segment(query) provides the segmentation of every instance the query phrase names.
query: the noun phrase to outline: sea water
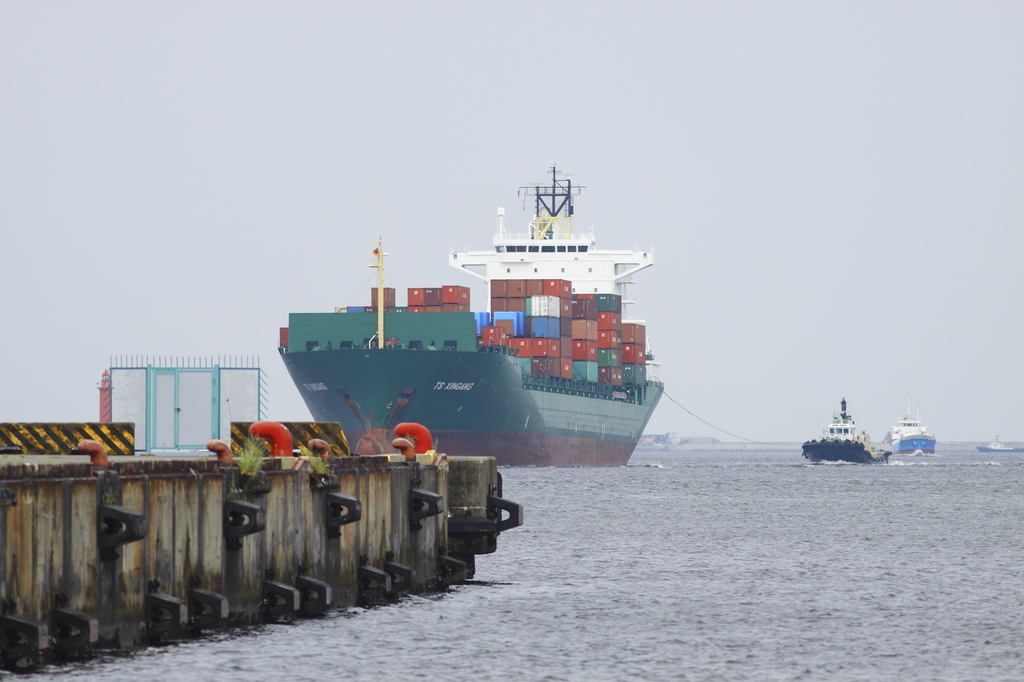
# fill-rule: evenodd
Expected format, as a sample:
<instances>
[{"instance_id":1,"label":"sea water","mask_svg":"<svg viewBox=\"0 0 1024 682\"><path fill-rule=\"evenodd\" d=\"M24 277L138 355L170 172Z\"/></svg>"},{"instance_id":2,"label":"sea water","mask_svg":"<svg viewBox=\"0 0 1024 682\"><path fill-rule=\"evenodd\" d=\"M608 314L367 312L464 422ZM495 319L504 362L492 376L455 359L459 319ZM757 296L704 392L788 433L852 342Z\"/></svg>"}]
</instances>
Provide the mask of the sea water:
<instances>
[{"instance_id":1,"label":"sea water","mask_svg":"<svg viewBox=\"0 0 1024 682\"><path fill-rule=\"evenodd\" d=\"M159 680L459 681L732 680L1014 680L1024 680L1024 456L957 452L921 457L900 457L885 465L806 464L797 452L636 453L626 468L502 468L504 496L525 505L525 526L501 534L496 554L477 557L477 580L437 596L405 598L396 606L339 611L321 619L217 634L201 640L45 669L46 679Z\"/></svg>"}]
</instances>

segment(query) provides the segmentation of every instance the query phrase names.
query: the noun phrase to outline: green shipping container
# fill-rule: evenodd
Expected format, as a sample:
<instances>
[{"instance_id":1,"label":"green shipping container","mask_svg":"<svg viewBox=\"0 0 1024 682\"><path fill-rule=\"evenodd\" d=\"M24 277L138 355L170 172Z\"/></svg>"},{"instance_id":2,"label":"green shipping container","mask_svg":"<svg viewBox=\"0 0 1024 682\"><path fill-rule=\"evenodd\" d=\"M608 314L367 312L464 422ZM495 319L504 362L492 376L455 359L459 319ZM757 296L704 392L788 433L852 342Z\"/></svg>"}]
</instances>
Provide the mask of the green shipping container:
<instances>
[{"instance_id":1,"label":"green shipping container","mask_svg":"<svg viewBox=\"0 0 1024 682\"><path fill-rule=\"evenodd\" d=\"M624 385L647 385L646 369L646 365L640 364L624 363L622 366L622 381Z\"/></svg>"},{"instance_id":2,"label":"green shipping container","mask_svg":"<svg viewBox=\"0 0 1024 682\"><path fill-rule=\"evenodd\" d=\"M620 364L620 349L608 349L598 348L598 366L603 367L618 367Z\"/></svg>"},{"instance_id":3,"label":"green shipping container","mask_svg":"<svg viewBox=\"0 0 1024 682\"><path fill-rule=\"evenodd\" d=\"M591 361L573 361L573 380L580 381L586 381L594 383L598 383L598 363Z\"/></svg>"},{"instance_id":4,"label":"green shipping container","mask_svg":"<svg viewBox=\"0 0 1024 682\"><path fill-rule=\"evenodd\" d=\"M612 312L621 313L621 296L614 294L597 294L595 297L597 304L597 312Z\"/></svg>"}]
</instances>

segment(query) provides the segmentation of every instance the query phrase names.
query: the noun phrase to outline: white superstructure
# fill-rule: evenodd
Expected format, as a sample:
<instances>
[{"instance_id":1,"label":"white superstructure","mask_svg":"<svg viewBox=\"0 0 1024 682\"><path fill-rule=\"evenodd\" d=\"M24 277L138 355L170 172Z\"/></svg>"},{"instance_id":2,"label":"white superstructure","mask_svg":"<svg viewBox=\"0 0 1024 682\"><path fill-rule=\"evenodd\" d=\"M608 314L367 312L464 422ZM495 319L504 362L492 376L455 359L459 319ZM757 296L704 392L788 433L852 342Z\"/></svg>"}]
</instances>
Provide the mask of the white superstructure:
<instances>
[{"instance_id":1,"label":"white superstructure","mask_svg":"<svg viewBox=\"0 0 1024 682\"><path fill-rule=\"evenodd\" d=\"M452 252L449 257L450 265L485 281L489 289L491 280L514 279L560 279L572 281L574 294L619 294L622 298L622 322L644 323L635 318L633 288L636 273L654 264L654 250L598 250L593 232L575 229L573 225L573 199L583 188L573 186L568 178L560 179L557 171L552 167L552 185L524 188L528 195L536 198L535 216L524 233L506 229L503 208L498 209L496 232L491 250Z\"/></svg>"}]
</instances>

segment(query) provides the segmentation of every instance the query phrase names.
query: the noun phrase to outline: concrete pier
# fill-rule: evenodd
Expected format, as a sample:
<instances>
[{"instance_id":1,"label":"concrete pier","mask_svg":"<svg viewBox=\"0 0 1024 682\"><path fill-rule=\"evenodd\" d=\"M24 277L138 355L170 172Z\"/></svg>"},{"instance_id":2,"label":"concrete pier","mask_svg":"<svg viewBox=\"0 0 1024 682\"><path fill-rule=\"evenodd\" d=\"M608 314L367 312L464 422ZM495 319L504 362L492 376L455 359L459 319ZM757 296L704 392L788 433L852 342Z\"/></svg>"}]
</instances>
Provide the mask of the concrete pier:
<instances>
[{"instance_id":1,"label":"concrete pier","mask_svg":"<svg viewBox=\"0 0 1024 682\"><path fill-rule=\"evenodd\" d=\"M410 462L398 455L340 457L324 461L328 473L316 473L311 459L266 458L262 473L243 477L235 466L225 467L213 457L110 457L109 467L93 466L87 456L0 456L0 662L9 669L22 669L54 657L79 655L94 647L127 649L223 626L315 616L330 608L385 603L403 594L435 591L473 575L475 554L491 552L500 531L522 522L521 508L500 498L500 480L494 457L446 458L418 455ZM456 535L449 534L449 489L458 490Z\"/></svg>"}]
</instances>

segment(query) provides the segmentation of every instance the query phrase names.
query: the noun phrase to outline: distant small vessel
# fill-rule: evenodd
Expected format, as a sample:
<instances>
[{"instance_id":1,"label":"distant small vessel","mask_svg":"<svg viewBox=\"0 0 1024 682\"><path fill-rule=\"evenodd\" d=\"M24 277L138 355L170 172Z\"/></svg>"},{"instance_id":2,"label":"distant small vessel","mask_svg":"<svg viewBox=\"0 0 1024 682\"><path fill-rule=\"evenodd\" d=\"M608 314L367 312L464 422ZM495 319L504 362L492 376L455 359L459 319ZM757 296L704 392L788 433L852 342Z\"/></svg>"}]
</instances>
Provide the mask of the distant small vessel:
<instances>
[{"instance_id":1,"label":"distant small vessel","mask_svg":"<svg viewBox=\"0 0 1024 682\"><path fill-rule=\"evenodd\" d=\"M865 433L857 434L854 420L847 412L847 404L844 397L841 402L841 409L839 413L834 413L832 420L823 431L821 439L806 442L802 444L803 456L812 462L835 461L854 463L886 463L891 452L878 450L870 444L870 437Z\"/></svg>"},{"instance_id":2,"label":"distant small vessel","mask_svg":"<svg viewBox=\"0 0 1024 682\"><path fill-rule=\"evenodd\" d=\"M1005 453L1024 452L1024 447L1013 447L1000 442L999 441L999 436L997 436L995 441L990 443L988 446L978 446L977 449L981 452L994 452Z\"/></svg>"},{"instance_id":3,"label":"distant small vessel","mask_svg":"<svg viewBox=\"0 0 1024 682\"><path fill-rule=\"evenodd\" d=\"M907 415L898 420L896 425L892 427L889 438L892 449L892 454L901 455L911 455L934 454L935 450L936 439L929 431L927 427L921 422L919 408L917 418L911 416L910 396L908 392Z\"/></svg>"}]
</instances>

